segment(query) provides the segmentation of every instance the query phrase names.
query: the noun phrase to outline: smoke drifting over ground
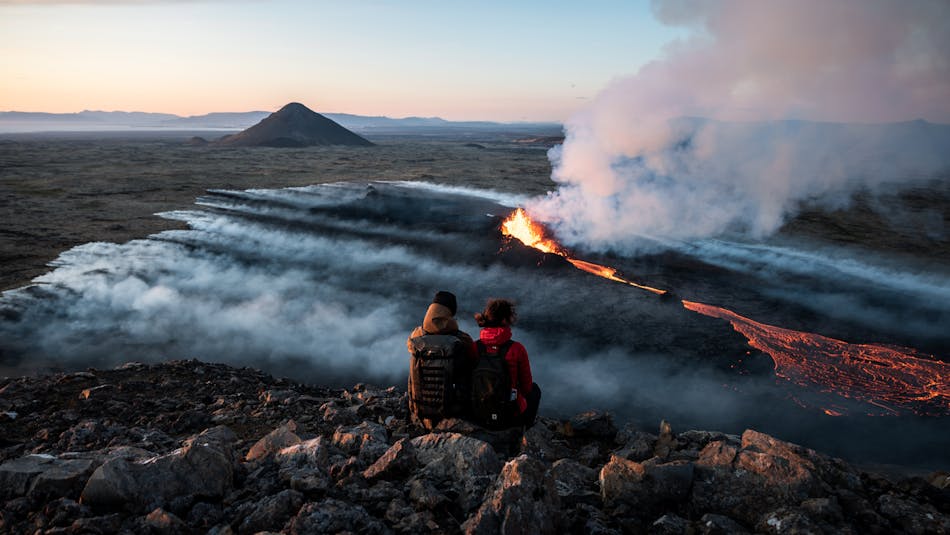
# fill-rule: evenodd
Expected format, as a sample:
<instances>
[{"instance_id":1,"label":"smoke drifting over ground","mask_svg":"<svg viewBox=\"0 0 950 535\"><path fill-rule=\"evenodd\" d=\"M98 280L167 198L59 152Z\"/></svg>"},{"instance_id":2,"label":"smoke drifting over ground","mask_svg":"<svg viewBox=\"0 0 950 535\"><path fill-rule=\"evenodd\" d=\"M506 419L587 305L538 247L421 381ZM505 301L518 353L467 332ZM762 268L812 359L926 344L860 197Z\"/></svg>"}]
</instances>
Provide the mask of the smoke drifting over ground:
<instances>
[{"instance_id":1,"label":"smoke drifting over ground","mask_svg":"<svg viewBox=\"0 0 950 535\"><path fill-rule=\"evenodd\" d=\"M504 242L497 227L518 199L493 193L425 184L335 184L277 190L214 191L199 200L200 209L165 214L188 223L189 230L168 231L124 244L90 243L65 252L56 262L57 268L30 287L4 293L0 303L0 364L8 375L45 367L78 369L124 362L190 358L250 365L298 379L336 386L361 382L403 385L408 370L405 338L422 317L434 291L445 288L459 294L461 328L475 334L473 315L489 296L513 297L519 304L521 318L515 334L529 349L536 379L544 390L543 411L553 416L598 407L652 427L662 417L684 427L716 427L737 431L749 426L848 455L888 456L904 450L929 456L926 431L940 420L864 419L858 407L853 417L830 419L818 410L828 393L807 391L773 375L770 357L754 351L723 321L690 313L675 299L666 299L580 272L561 258ZM738 243L720 242L718 251L685 251L661 259L614 258L625 272L689 298L704 298L764 321L795 328L810 327L816 312L783 295L803 296L802 287L835 287L840 297L870 303L887 293L893 314L950 319L948 299L920 303L919 294L950 286L946 278L906 276L889 288L886 278L843 286L837 270L862 268L872 274L875 266L840 260L809 271L805 259L794 273L783 266L807 253L781 248L761 255ZM843 440L857 431L895 425L909 426L917 433L903 443L868 452L869 443ZM902 341L899 328L879 328L850 315L843 323L855 341ZM926 338L936 347L950 347L945 333L939 328ZM696 262L695 257L720 257L721 265ZM836 444L809 442L816 436L836 437Z\"/></svg>"},{"instance_id":2,"label":"smoke drifting over ground","mask_svg":"<svg viewBox=\"0 0 950 535\"><path fill-rule=\"evenodd\" d=\"M550 151L558 191L529 205L532 213L551 224L564 242L598 250L655 248L670 239L689 239L736 233L756 237L771 234L803 206L840 207L848 204L854 193L898 189L940 177L945 180L950 169L950 127L912 120L950 121L950 64L944 51L950 39L950 6L946 2L848 1L834 2L657 2L654 10L661 23L687 28L689 36L668 46L664 57L646 65L637 74L614 81L583 110L566 122L566 143ZM910 121L896 124L852 124Z\"/></svg>"}]
</instances>

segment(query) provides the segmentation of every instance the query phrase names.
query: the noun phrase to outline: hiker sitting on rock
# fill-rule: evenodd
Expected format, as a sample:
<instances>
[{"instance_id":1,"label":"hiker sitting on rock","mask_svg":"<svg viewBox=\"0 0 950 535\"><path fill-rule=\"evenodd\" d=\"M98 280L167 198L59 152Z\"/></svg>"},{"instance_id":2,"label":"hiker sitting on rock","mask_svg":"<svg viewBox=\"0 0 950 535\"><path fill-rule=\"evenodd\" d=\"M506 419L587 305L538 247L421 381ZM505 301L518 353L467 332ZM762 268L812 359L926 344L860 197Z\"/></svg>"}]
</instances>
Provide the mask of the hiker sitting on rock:
<instances>
[{"instance_id":1,"label":"hiker sitting on rock","mask_svg":"<svg viewBox=\"0 0 950 535\"><path fill-rule=\"evenodd\" d=\"M516 322L515 304L505 299L489 299L484 311L474 316L481 329L480 338L476 344L478 360L472 373L472 418L483 426L497 428L519 426L529 427L534 424L539 406L541 391L537 384L533 383L531 369L526 348L520 343L512 340L511 326Z\"/></svg>"},{"instance_id":2,"label":"hiker sitting on rock","mask_svg":"<svg viewBox=\"0 0 950 535\"><path fill-rule=\"evenodd\" d=\"M422 325L413 330L407 342L410 358L410 368L408 389L410 413L414 421L430 429L443 418L462 416L467 408L470 392L471 364L475 358L475 346L471 336L460 330L454 317L457 310L456 295L446 291L438 291L427 310Z\"/></svg>"}]
</instances>

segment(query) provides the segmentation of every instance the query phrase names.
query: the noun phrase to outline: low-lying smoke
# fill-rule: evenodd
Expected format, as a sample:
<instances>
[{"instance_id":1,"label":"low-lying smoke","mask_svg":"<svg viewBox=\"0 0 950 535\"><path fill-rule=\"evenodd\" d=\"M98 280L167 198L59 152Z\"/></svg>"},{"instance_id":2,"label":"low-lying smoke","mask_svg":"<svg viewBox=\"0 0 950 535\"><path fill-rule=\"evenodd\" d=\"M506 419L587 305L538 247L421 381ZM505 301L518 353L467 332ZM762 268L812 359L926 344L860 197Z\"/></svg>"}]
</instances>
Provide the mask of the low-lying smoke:
<instances>
[{"instance_id":1,"label":"low-lying smoke","mask_svg":"<svg viewBox=\"0 0 950 535\"><path fill-rule=\"evenodd\" d=\"M689 36L668 45L663 57L642 67L636 74L613 82L565 124L566 142L549 153L558 190L529 204L530 211L552 226L563 243L598 250L632 250L662 246L656 240L704 238L728 233L756 237L771 234L804 206L845 207L855 192L904 187L950 174L950 127L920 121L950 121L950 63L944 50L950 39L950 4L938 0L917 2L847 0L835 2L683 1L655 3L654 12L662 23L686 28Z\"/></svg>"},{"instance_id":2,"label":"low-lying smoke","mask_svg":"<svg viewBox=\"0 0 950 535\"><path fill-rule=\"evenodd\" d=\"M336 386L357 383L404 384L408 372L407 335L421 319L435 290L452 290L459 296L461 329L477 333L472 316L489 297L510 297L518 303L520 320L514 333L528 348L536 381L543 387L543 414L564 416L592 408L609 409L620 419L655 425L659 418L672 419L680 426L721 428L736 431L752 426L806 442L820 413L800 410L788 397L822 396L773 377L768 356L751 354L743 338L722 321L693 314L677 303L578 271L558 256L543 258L530 249L506 250L497 226L511 208L490 200L491 192L465 192L428 185L327 185L280 190L216 191L199 200L199 209L164 214L188 223L189 229L169 231L124 244L88 243L61 254L52 272L36 280L35 286L4 293L0 302L0 369L26 373L33 367L71 369L185 357L253 366L300 380ZM752 261L764 257L737 244L719 244L718 256L733 263L739 279L762 268ZM803 260L797 276L818 280L829 268L808 271ZM779 259L798 258L795 252L777 248L769 254Z\"/></svg>"}]
</instances>

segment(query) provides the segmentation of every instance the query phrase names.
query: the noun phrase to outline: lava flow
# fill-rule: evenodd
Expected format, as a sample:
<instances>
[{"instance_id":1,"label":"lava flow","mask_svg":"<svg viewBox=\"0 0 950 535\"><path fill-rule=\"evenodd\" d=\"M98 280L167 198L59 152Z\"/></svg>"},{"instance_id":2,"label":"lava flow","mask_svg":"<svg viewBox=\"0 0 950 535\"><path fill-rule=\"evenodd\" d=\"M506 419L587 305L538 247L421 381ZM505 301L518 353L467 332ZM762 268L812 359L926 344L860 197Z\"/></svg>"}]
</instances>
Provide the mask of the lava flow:
<instances>
[{"instance_id":1,"label":"lava flow","mask_svg":"<svg viewBox=\"0 0 950 535\"><path fill-rule=\"evenodd\" d=\"M883 409L884 413L898 414L896 407L910 407L919 414L944 415L950 407L950 364L915 356L913 349L870 344L852 344L829 337L762 324L722 308L695 302L683 301L684 308L698 313L730 322L734 329L748 339L749 345L770 355L774 361L776 374L801 386L814 388L871 404ZM838 411L824 409L829 415L839 415Z\"/></svg>"},{"instance_id":2,"label":"lava flow","mask_svg":"<svg viewBox=\"0 0 950 535\"><path fill-rule=\"evenodd\" d=\"M866 410L869 414L899 414L901 408L920 415L941 416L950 413L950 364L921 357L914 349L871 344L853 344L816 334L791 330L759 323L723 308L685 300L681 302L687 310L727 321L748 340L749 345L771 355L776 375L800 386L869 404L881 410ZM605 278L663 295L666 291L637 284L618 276L613 268L573 258L554 240L546 237L543 227L533 221L521 207L502 223L502 233L540 251L561 255L577 268ZM839 416L847 412L844 407L822 409L828 415Z\"/></svg>"},{"instance_id":3,"label":"lava flow","mask_svg":"<svg viewBox=\"0 0 950 535\"><path fill-rule=\"evenodd\" d=\"M616 269L598 264L574 258L552 239L545 237L543 228L532 220L522 208L518 208L502 223L502 231L504 235L516 238L527 246L537 249L543 252L556 254L562 256L576 268L599 276L604 278L625 284L660 295L665 295L667 291L639 284L619 276Z\"/></svg>"}]
</instances>

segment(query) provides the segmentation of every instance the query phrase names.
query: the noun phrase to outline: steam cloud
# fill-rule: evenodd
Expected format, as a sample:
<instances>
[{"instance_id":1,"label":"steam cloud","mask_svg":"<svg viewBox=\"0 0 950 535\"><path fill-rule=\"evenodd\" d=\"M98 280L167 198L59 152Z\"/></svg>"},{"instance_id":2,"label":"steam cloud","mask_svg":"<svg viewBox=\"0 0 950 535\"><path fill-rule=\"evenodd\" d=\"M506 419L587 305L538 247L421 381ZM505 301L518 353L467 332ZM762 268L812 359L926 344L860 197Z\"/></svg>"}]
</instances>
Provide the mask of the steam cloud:
<instances>
[{"instance_id":1,"label":"steam cloud","mask_svg":"<svg viewBox=\"0 0 950 535\"><path fill-rule=\"evenodd\" d=\"M760 237L774 232L805 204L836 208L847 205L854 192L898 189L931 180L950 169L950 127L912 120L950 121L950 63L944 50L950 41L950 4L939 0L907 3L896 1L706 2L686 0L653 4L655 14L662 23L687 28L689 36L668 45L663 58L643 66L636 74L614 81L583 110L566 122L566 142L549 153L559 190L530 204L530 211L553 226L562 242L597 250L625 250L668 245L669 241L733 234Z\"/></svg>"}]
</instances>

